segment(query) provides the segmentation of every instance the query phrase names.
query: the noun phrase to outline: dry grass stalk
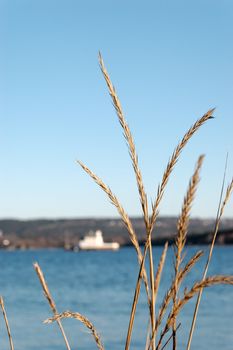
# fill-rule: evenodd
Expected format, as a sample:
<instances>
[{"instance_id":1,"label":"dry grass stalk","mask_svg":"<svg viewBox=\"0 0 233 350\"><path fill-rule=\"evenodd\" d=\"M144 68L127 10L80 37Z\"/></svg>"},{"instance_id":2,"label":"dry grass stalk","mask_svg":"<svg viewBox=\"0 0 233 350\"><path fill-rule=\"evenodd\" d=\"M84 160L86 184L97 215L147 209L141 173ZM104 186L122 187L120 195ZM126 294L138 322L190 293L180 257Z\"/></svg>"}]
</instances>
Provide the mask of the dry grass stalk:
<instances>
[{"instance_id":1,"label":"dry grass stalk","mask_svg":"<svg viewBox=\"0 0 233 350\"><path fill-rule=\"evenodd\" d=\"M171 158L168 163L164 173L163 176L162 181L158 188L156 200L152 206L152 215L150 221L150 226L151 230L150 231L152 232L155 223L158 216L158 211L160 203L164 193L164 191L174 167L176 164L183 149L191 138L206 121L213 118L212 113L213 115L214 109L210 109L210 110L194 123L193 125L186 133L179 144L177 146L173 153Z\"/></svg>"},{"instance_id":2,"label":"dry grass stalk","mask_svg":"<svg viewBox=\"0 0 233 350\"><path fill-rule=\"evenodd\" d=\"M224 210L231 196L233 189L233 177L230 183L227 188L225 197L220 211L219 219L221 220L221 218L224 212Z\"/></svg>"},{"instance_id":3,"label":"dry grass stalk","mask_svg":"<svg viewBox=\"0 0 233 350\"><path fill-rule=\"evenodd\" d=\"M184 198L181 214L178 220L177 229L177 236L175 241L176 253L176 273L178 270L181 262L181 258L182 252L186 242L187 233L190 215L191 208L194 198L196 192L197 186L200 180L199 173L204 159L204 155L201 155L198 160L194 173L189 183L188 189L185 197Z\"/></svg>"},{"instance_id":4,"label":"dry grass stalk","mask_svg":"<svg viewBox=\"0 0 233 350\"><path fill-rule=\"evenodd\" d=\"M100 53L99 54L99 59L100 67L107 85L108 87L109 93L112 99L120 124L122 127L124 134L129 150L130 156L132 161L133 167L135 173L138 189L140 195L140 199L145 221L146 227L149 228L149 224L148 205L147 198L144 187L141 173L138 162L138 158L133 137L129 127L125 119L121 104L106 68L104 62Z\"/></svg>"},{"instance_id":5,"label":"dry grass stalk","mask_svg":"<svg viewBox=\"0 0 233 350\"><path fill-rule=\"evenodd\" d=\"M44 277L43 273L38 263L34 263L33 265L38 277L40 282L46 298L49 304L52 311L55 315L58 313L55 303L52 297L47 284ZM71 350L70 347L70 346L60 319L58 319L57 322L63 337L67 348L67 350Z\"/></svg>"},{"instance_id":6,"label":"dry grass stalk","mask_svg":"<svg viewBox=\"0 0 233 350\"><path fill-rule=\"evenodd\" d=\"M5 309L3 297L1 295L0 299L0 303L2 310L3 315L6 326L7 331L10 345L11 350L14 350L14 346L12 337L10 329L8 320L7 315Z\"/></svg>"},{"instance_id":7,"label":"dry grass stalk","mask_svg":"<svg viewBox=\"0 0 233 350\"><path fill-rule=\"evenodd\" d=\"M162 273L166 257L168 246L168 242L166 242L161 256L159 262L157 269L155 279L154 286L155 304L157 298L159 287ZM151 345L151 341L152 341L154 337L151 336L151 340L150 337L150 331L151 327L150 323L148 326L147 333L147 338L145 350L149 349ZM154 329L153 327L152 330ZM155 338L154 341L155 343Z\"/></svg>"},{"instance_id":8,"label":"dry grass stalk","mask_svg":"<svg viewBox=\"0 0 233 350\"><path fill-rule=\"evenodd\" d=\"M160 259L157 270L155 278L154 290L155 298L155 304L157 297L159 288L161 277L163 270L167 253L168 246L168 242L166 242ZM154 328L152 328L152 331L151 342L156 342L155 333L153 335L153 330ZM153 326L155 327L155 325Z\"/></svg>"},{"instance_id":9,"label":"dry grass stalk","mask_svg":"<svg viewBox=\"0 0 233 350\"><path fill-rule=\"evenodd\" d=\"M204 155L201 155L198 160L194 173L190 180L186 195L185 195L182 207L181 214L178 220L177 227L177 236L175 242L175 254L176 258L175 263L175 278L173 298L173 307L175 308L176 304L177 296L179 289L180 283L179 285L178 279L179 275L179 271L182 259L182 254L186 241L187 234L189 222L191 208L199 181L201 180L199 175L202 164L204 159ZM173 350L176 350L176 317L174 317L173 330Z\"/></svg>"},{"instance_id":10,"label":"dry grass stalk","mask_svg":"<svg viewBox=\"0 0 233 350\"><path fill-rule=\"evenodd\" d=\"M233 276L223 275L218 275L216 276L212 276L208 277L204 280L199 282L196 282L190 290L185 293L183 298L179 300L178 301L176 307L173 312L173 314L176 314L180 312L181 308L202 289L205 288L215 285L222 284L233 285ZM173 315L171 315L168 323L169 323L170 326L172 322Z\"/></svg>"},{"instance_id":11,"label":"dry grass stalk","mask_svg":"<svg viewBox=\"0 0 233 350\"><path fill-rule=\"evenodd\" d=\"M143 270L145 267L146 253L148 248L149 242L150 241L147 241L144 247L143 257L142 262L141 262L139 271L136 284L134 295L131 311L130 317L127 334L125 348L125 350L127 350L129 349L132 333L135 316L136 310L137 305L140 293L141 285L141 279L143 276Z\"/></svg>"},{"instance_id":12,"label":"dry grass stalk","mask_svg":"<svg viewBox=\"0 0 233 350\"><path fill-rule=\"evenodd\" d=\"M173 337L173 334L171 334L167 341L165 343L162 347L161 350L164 350L165 348L169 343ZM176 329L176 331L179 330L179 329L181 325L181 323L179 323Z\"/></svg>"},{"instance_id":13,"label":"dry grass stalk","mask_svg":"<svg viewBox=\"0 0 233 350\"><path fill-rule=\"evenodd\" d=\"M178 283L180 284L186 275L189 273L192 268L199 260L203 255L204 254L202 250L199 251L193 255L182 270L180 270L179 274Z\"/></svg>"},{"instance_id":14,"label":"dry grass stalk","mask_svg":"<svg viewBox=\"0 0 233 350\"><path fill-rule=\"evenodd\" d=\"M176 306L169 315L165 326L160 336L160 338L156 348L156 350L159 350L162 343L162 341L165 335L169 330L172 326L174 321L174 317L176 317L187 302L191 299L204 288L206 288L215 285L222 284L226 284L233 285L233 276L229 276L220 275L216 276L211 276L199 282L196 282L190 290L186 292L185 293L183 298L178 300L176 304Z\"/></svg>"},{"instance_id":15,"label":"dry grass stalk","mask_svg":"<svg viewBox=\"0 0 233 350\"><path fill-rule=\"evenodd\" d=\"M142 257L142 256L137 237L132 225L131 221L129 217L122 206L117 198L113 193L109 187L95 174L84 164L80 161L77 161L78 163L82 168L96 183L107 195L109 198L111 202L116 208L122 219L128 231L130 238L131 241L137 252L138 258L141 263Z\"/></svg>"},{"instance_id":16,"label":"dry grass stalk","mask_svg":"<svg viewBox=\"0 0 233 350\"><path fill-rule=\"evenodd\" d=\"M214 233L207 260L203 274L202 280L204 281L206 277L211 259L219 227L222 216L224 212L225 207L231 196L233 189L233 178L227 188L226 192L225 197L220 208L219 213L217 216L214 232ZM192 338L196 322L197 316L198 311L202 295L202 293L203 289L200 289L196 303L193 317L190 331L186 350L189 350L191 345ZM225 175L224 173L224 177L225 179ZM223 179L223 183L224 185L224 181ZM221 201L221 196L220 199Z\"/></svg>"},{"instance_id":17,"label":"dry grass stalk","mask_svg":"<svg viewBox=\"0 0 233 350\"><path fill-rule=\"evenodd\" d=\"M156 200L152 206L152 214L150 220L150 227L144 249L142 262L140 267L136 285L135 292L131 312L130 318L127 335L125 350L128 350L130 342L137 304L140 293L140 284L144 268L147 251L149 246L151 246L151 235L156 221L158 216L158 209L164 193L167 184L174 167L177 162L182 151L190 139L206 121L213 118L212 113L213 115L214 109L211 109L199 119L195 122L193 126L188 130L181 141L176 148L170 160L167 165L166 169L163 175L162 181L158 188Z\"/></svg>"},{"instance_id":18,"label":"dry grass stalk","mask_svg":"<svg viewBox=\"0 0 233 350\"><path fill-rule=\"evenodd\" d=\"M151 236L152 231L158 215L158 208L160 203L167 183L171 173L179 157L182 150L192 136L208 119L212 118L212 114L214 110L210 110L190 128L176 148L168 164L162 179L161 185L159 186L156 200L152 208L152 214L149 220L147 199L143 185L141 173L138 164L138 159L133 138L130 130L124 116L121 104L104 64L101 54L99 54L99 61L101 69L107 85L120 123L123 129L124 134L129 150L136 178L142 206L147 233L147 239L141 264L133 301L128 330L126 342L126 350L129 348L129 347L138 298L140 293L140 281L144 273L144 267L147 250L149 247L151 294L151 319L152 329L154 329L155 323L155 316L154 311L155 305L154 282L153 259L152 253ZM154 349L154 343L151 348ZM95 177L95 181L99 182Z\"/></svg>"},{"instance_id":19,"label":"dry grass stalk","mask_svg":"<svg viewBox=\"0 0 233 350\"><path fill-rule=\"evenodd\" d=\"M155 328L153 332L153 336L155 337L159 327L160 326L166 311L173 297L174 291L174 285L175 281L173 279L171 286L165 295L162 304L158 313L158 316L156 321ZM183 269L179 271L178 283L180 284L193 267L199 260L203 255L203 251L199 251L193 256L192 256Z\"/></svg>"},{"instance_id":20,"label":"dry grass stalk","mask_svg":"<svg viewBox=\"0 0 233 350\"><path fill-rule=\"evenodd\" d=\"M86 326L91 332L94 338L98 348L101 350L104 350L104 346L102 344L100 337L97 332L93 324L84 316L79 313L75 312L65 311L67 312L59 313L61 314L56 314L55 316L44 321L44 323L51 323L55 321L59 321L63 318L73 318L78 320Z\"/></svg>"},{"instance_id":21,"label":"dry grass stalk","mask_svg":"<svg viewBox=\"0 0 233 350\"><path fill-rule=\"evenodd\" d=\"M150 270L150 274L151 292L151 309L150 307L151 313L151 329L153 330L155 326L155 302L156 296L155 298L154 280L154 264L153 260L152 243L150 239L149 244L149 256ZM152 350L155 350L155 342L152 336ZM146 231L149 233L149 230Z\"/></svg>"},{"instance_id":22,"label":"dry grass stalk","mask_svg":"<svg viewBox=\"0 0 233 350\"><path fill-rule=\"evenodd\" d=\"M156 334L160 325L171 300L172 300L174 291L174 279L171 284L171 286L165 295L164 299L159 311L158 316L155 323L155 327L152 333L152 338L150 339L156 338ZM182 270L179 271L179 277L178 279L179 285L193 267L199 260L203 255L203 251L199 251L193 255L187 263ZM137 289L136 288L134 298L136 298ZM152 344L150 343L148 349L150 348ZM129 325L132 327L132 324ZM129 328L128 331L129 333Z\"/></svg>"},{"instance_id":23,"label":"dry grass stalk","mask_svg":"<svg viewBox=\"0 0 233 350\"><path fill-rule=\"evenodd\" d=\"M147 196L145 192L144 186L141 173L138 162L138 158L133 137L129 127L125 119L123 111L121 104L106 68L103 61L101 54L99 52L99 59L100 67L107 85L111 97L121 126L127 143L135 175L140 198L147 235L149 234L150 226L148 209L148 205ZM155 323L155 306L154 283L154 271L152 247L151 242L149 242L150 275L151 295L150 306L151 324L153 330Z\"/></svg>"},{"instance_id":24,"label":"dry grass stalk","mask_svg":"<svg viewBox=\"0 0 233 350\"><path fill-rule=\"evenodd\" d=\"M161 277L163 270L167 253L168 246L168 242L166 242L164 246L164 248L159 262L155 278L154 291L155 297L155 301L156 301L158 293Z\"/></svg>"},{"instance_id":25,"label":"dry grass stalk","mask_svg":"<svg viewBox=\"0 0 233 350\"><path fill-rule=\"evenodd\" d=\"M163 176L162 181L158 188L156 199L152 206L152 214L149 218L147 199L138 163L138 159L134 142L130 129L125 119L120 101L106 69L100 53L99 58L100 66L108 88L111 97L128 146L135 174L140 197L147 234L143 255L141 255L141 251L138 245L137 238L127 215L115 196L107 186L93 173L84 165L80 161L80 164L83 168L105 192L116 207L122 218L130 234L131 240L137 251L139 259L140 266L129 323L125 349L128 350L130 344L133 326L140 290L140 283L143 276L145 280L145 261L148 248L149 248L150 268L151 296L152 300L147 292L151 316L152 336L150 345L154 350L155 346L153 338L172 298L174 302L170 315L173 315L171 322L175 333L176 312L175 311L180 301L177 298L179 287L182 280L202 255L202 252L198 252L186 265L184 269L180 270L180 266L183 258L182 251L185 245L191 205L193 200L199 178L199 171L203 160L203 156L200 157L194 174L191 180L184 202L180 219L178 223L178 234L176 242L177 249L176 253L175 276L170 289L166 295L155 324L155 313L154 315L155 302L160 276L157 275L158 280L154 283L153 261L151 239L152 232L158 216L160 203L162 199L167 183L183 149L189 140L198 129L208 120L212 118L213 109L210 110L191 127L185 135L174 151L171 158L168 163ZM173 349L176 350L175 340L174 336L174 342ZM148 293L148 284L146 286ZM211 283L215 283L213 279ZM185 294L186 299L188 294Z\"/></svg>"},{"instance_id":26,"label":"dry grass stalk","mask_svg":"<svg viewBox=\"0 0 233 350\"><path fill-rule=\"evenodd\" d=\"M136 309L137 304L140 293L141 284L140 283L141 278L142 274L142 270L144 267L145 263L145 259L146 255L144 253L142 262L140 266L138 277L134 294L134 296L131 311L129 323L127 333L125 348L125 350L128 350L130 345L131 338L133 327L135 317Z\"/></svg>"},{"instance_id":27,"label":"dry grass stalk","mask_svg":"<svg viewBox=\"0 0 233 350\"><path fill-rule=\"evenodd\" d=\"M142 260L142 256L141 249L140 249L137 237L132 225L131 221L129 217L122 206L117 198L112 192L110 188L95 174L85 165L80 161L77 161L78 163L83 169L96 183L107 195L111 202L116 208L121 217L121 218L125 225L129 234L130 239L137 253L139 264L141 265ZM145 269L143 269L143 277L148 298L149 298L149 290L147 276Z\"/></svg>"},{"instance_id":28,"label":"dry grass stalk","mask_svg":"<svg viewBox=\"0 0 233 350\"><path fill-rule=\"evenodd\" d=\"M151 307L153 314L154 315L153 320L151 323L151 333L153 333L153 329L155 328L155 305L156 301L162 273L166 257L168 246L168 242L166 242L164 248L163 252L161 256L155 278L154 283L154 287L152 293L153 297L151 297ZM151 346L152 348L152 350L155 349L155 342L156 340L153 334L151 334L150 348ZM152 252L152 246L150 243L149 249L151 250L150 255L150 264L152 263L153 265ZM152 272L154 274L153 269ZM152 301L153 299L153 303Z\"/></svg>"},{"instance_id":29,"label":"dry grass stalk","mask_svg":"<svg viewBox=\"0 0 233 350\"><path fill-rule=\"evenodd\" d=\"M139 276L140 274L140 279L143 278L145 285L150 312L151 314L151 307L149 289L147 276L145 268L145 253L143 258L138 242L138 241L130 220L124 209L120 203L117 198L112 192L110 188L95 174L86 166L82 162L78 161L78 162L83 169L97 184L107 195L112 203L117 209L128 231L131 241L137 252L139 264L140 264L140 269ZM127 350L129 347L133 327L134 319L133 315L135 316L137 302L140 292L140 283L137 283L138 288L136 288L134 296L133 309L132 307L130 318L128 329L126 342L125 349Z\"/></svg>"}]
</instances>

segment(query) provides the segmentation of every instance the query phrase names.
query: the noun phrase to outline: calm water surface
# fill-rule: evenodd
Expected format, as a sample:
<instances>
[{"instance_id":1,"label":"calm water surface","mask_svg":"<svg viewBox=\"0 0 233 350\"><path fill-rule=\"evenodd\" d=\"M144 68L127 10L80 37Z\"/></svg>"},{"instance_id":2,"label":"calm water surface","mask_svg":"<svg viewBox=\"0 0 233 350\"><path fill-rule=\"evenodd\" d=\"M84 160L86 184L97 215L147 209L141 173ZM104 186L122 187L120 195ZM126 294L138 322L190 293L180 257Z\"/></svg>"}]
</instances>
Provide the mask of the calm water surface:
<instances>
[{"instance_id":1,"label":"calm water surface","mask_svg":"<svg viewBox=\"0 0 233 350\"><path fill-rule=\"evenodd\" d=\"M124 349L124 344L138 268L135 252L133 248L124 248L116 252L83 252L77 253L54 250L18 251L12 252L0 251L0 274L1 278L0 292L4 297L16 350L42 349L47 350L61 350L65 348L56 324L46 325L42 323L51 314L32 266L33 261L38 261L43 270L59 311L71 310L83 313L93 322L101 336L106 349ZM233 349L233 286L217 286L204 291L192 349L205 350ZM64 320L64 325L71 344L72 350L79 349L96 349L92 338L86 329L75 320ZM133 334L132 349L145 349L145 332L148 320L147 305L143 288L136 316L135 330ZM233 274L233 247L216 247L210 269L210 274ZM179 320L182 324L179 333L180 348L184 349L187 339L187 332L189 328L194 305L193 303L185 307ZM173 273L172 268L172 249L170 249L159 294L158 303L160 303ZM1 349L9 349L7 335L3 325L3 321L0 317L0 337ZM185 286L200 278L204 263L200 263L185 282ZM202 248L206 251L206 247L188 248L187 257ZM154 248L155 260L156 264L162 248Z\"/></svg>"}]
</instances>

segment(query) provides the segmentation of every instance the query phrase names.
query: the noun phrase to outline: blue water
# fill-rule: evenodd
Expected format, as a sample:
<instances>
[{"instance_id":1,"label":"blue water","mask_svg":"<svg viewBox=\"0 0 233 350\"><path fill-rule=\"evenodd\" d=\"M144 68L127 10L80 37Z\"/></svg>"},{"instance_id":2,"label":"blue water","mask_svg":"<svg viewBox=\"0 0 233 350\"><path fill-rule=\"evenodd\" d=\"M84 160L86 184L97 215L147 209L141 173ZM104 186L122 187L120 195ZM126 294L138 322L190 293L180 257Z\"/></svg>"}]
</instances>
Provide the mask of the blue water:
<instances>
[{"instance_id":1,"label":"blue water","mask_svg":"<svg viewBox=\"0 0 233 350\"><path fill-rule=\"evenodd\" d=\"M33 261L38 261L42 268L54 299L60 312L67 310L77 311L85 315L93 322L101 336L106 349L123 349L124 345L138 268L135 252L133 248L124 248L116 252L84 252L76 253L59 250L9 251L0 251L0 293L4 296L6 308L16 350L42 349L47 350L59 350L66 349L56 324L45 325L41 322L52 315L44 297L38 280L32 266ZM192 349L233 350L233 286L218 286L204 290L196 329L194 336ZM64 320L63 324L73 350L80 349L96 349L95 344L87 329L76 320ZM135 329L133 333L132 349L145 349L145 333L147 328L148 316L147 304L143 287L136 315ZM216 247L210 269L209 274L233 274L233 247ZM190 324L194 302L184 308L179 319L182 325L179 330L179 349L184 349ZM173 273L172 268L172 250L170 248L157 303L160 304ZM8 341L2 317L0 315L0 337L1 349L9 349ZM200 278L204 260L192 272L190 276L185 282L185 286ZM156 264L162 248L154 248L155 262ZM187 252L187 257L196 252L198 248L190 247ZM206 252L207 247L198 247L203 248Z\"/></svg>"}]
</instances>

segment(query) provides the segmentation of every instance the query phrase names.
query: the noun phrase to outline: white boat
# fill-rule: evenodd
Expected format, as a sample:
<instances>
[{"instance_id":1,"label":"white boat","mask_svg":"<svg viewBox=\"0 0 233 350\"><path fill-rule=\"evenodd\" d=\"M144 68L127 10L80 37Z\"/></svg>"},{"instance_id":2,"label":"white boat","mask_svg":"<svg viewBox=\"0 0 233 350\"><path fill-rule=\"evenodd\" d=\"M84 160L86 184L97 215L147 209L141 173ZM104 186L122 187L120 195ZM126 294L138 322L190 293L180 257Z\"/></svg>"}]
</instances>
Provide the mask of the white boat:
<instances>
[{"instance_id":1,"label":"white boat","mask_svg":"<svg viewBox=\"0 0 233 350\"><path fill-rule=\"evenodd\" d=\"M78 249L81 250L115 250L119 249L120 246L119 243L115 242L108 242L110 243L104 242L102 232L99 230L97 230L97 231L93 233L92 231L79 241L78 245Z\"/></svg>"}]
</instances>

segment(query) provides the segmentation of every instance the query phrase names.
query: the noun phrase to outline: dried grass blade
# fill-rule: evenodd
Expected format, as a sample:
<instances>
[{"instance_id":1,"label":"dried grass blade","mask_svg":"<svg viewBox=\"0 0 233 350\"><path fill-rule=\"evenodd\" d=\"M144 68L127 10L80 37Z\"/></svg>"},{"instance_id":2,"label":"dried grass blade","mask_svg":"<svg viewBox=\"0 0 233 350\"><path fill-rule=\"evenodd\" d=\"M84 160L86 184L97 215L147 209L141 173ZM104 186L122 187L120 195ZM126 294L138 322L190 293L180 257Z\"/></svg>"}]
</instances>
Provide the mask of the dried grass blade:
<instances>
[{"instance_id":1,"label":"dried grass blade","mask_svg":"<svg viewBox=\"0 0 233 350\"><path fill-rule=\"evenodd\" d=\"M224 212L225 207L231 196L233 189L233 178L232 180L228 186L226 192L225 197L221 206L219 210L217 215L213 238L212 241L210 248L209 253L205 267L203 274L202 280L204 280L206 277L211 259L218 231L222 216ZM191 345L192 339L193 334L196 322L198 311L202 295L202 293L203 289L200 289L197 299L196 303L193 317L191 326L187 345L186 350L189 350ZM225 169L223 182L222 191L224 184L225 180L226 166ZM220 203L221 201L222 192L221 190Z\"/></svg>"},{"instance_id":2,"label":"dried grass blade","mask_svg":"<svg viewBox=\"0 0 233 350\"><path fill-rule=\"evenodd\" d=\"M142 275L142 272L144 268L145 261L148 248L151 247L151 235L156 221L158 216L158 209L164 193L167 184L174 167L177 162L182 150L193 135L206 121L213 118L212 113L213 115L214 109L211 109L199 119L195 122L193 126L188 130L181 141L176 148L171 158L168 163L165 171L163 175L162 181L158 188L156 200L152 206L152 214L150 220L150 228L145 245L143 254L143 258L140 269L135 290L135 295L137 295L140 290L140 283ZM135 316L136 307L135 302L136 304L139 298L134 298L134 299L131 311L131 315L130 324ZM128 333L130 337L132 335ZM125 349L128 350L128 348ZM127 338L128 340L128 335Z\"/></svg>"},{"instance_id":3,"label":"dried grass blade","mask_svg":"<svg viewBox=\"0 0 233 350\"><path fill-rule=\"evenodd\" d=\"M233 285L233 276L217 275L219 276L211 276L201 281L195 283L191 289L185 293L183 298L178 300L177 305L176 303L176 308L172 310L172 311L169 315L165 326L160 336L160 337L156 350L159 350L162 343L162 341L165 335L169 330L172 326L174 318L174 317L178 315L178 314L188 301L191 299L204 288L206 288L215 285L222 284L226 284Z\"/></svg>"},{"instance_id":4,"label":"dried grass blade","mask_svg":"<svg viewBox=\"0 0 233 350\"><path fill-rule=\"evenodd\" d=\"M97 345L97 346L100 350L104 350L104 347L101 341L100 337L93 324L84 316L79 313L75 312L65 311L67 312L59 313L61 314L56 314L55 316L44 321L44 323L52 323L52 322L61 320L63 318L73 318L78 320L86 326L91 332Z\"/></svg>"},{"instance_id":5,"label":"dried grass blade","mask_svg":"<svg viewBox=\"0 0 233 350\"><path fill-rule=\"evenodd\" d=\"M186 133L179 144L178 144L173 153L171 158L168 163L164 173L163 176L162 181L158 188L157 193L157 195L154 203L152 206L152 213L150 221L150 234L153 230L153 228L155 223L158 216L158 209L162 198L164 193L164 191L174 167L176 164L183 149L191 138L207 120L211 119L214 117L212 115L215 109L211 109L193 124L193 125Z\"/></svg>"},{"instance_id":6,"label":"dried grass blade","mask_svg":"<svg viewBox=\"0 0 233 350\"><path fill-rule=\"evenodd\" d=\"M58 313L57 310L55 303L52 297L47 284L43 273L38 263L34 263L33 265L38 277L40 282L46 298L49 304L52 311L55 315ZM67 350L71 350L68 340L61 322L59 318L57 321L57 322L61 332L64 339Z\"/></svg>"},{"instance_id":7,"label":"dried grass blade","mask_svg":"<svg viewBox=\"0 0 233 350\"><path fill-rule=\"evenodd\" d=\"M1 295L0 299L0 303L2 310L3 315L6 326L7 331L10 345L11 350L14 350L14 346L12 337L9 324L7 316L5 309L3 297Z\"/></svg>"},{"instance_id":8,"label":"dried grass blade","mask_svg":"<svg viewBox=\"0 0 233 350\"><path fill-rule=\"evenodd\" d=\"M201 250L199 251L193 255L187 263L182 270L180 270L178 279L178 283L180 284L184 278L190 271L192 268L199 260L203 255L204 254Z\"/></svg>"},{"instance_id":9,"label":"dried grass blade","mask_svg":"<svg viewBox=\"0 0 233 350\"><path fill-rule=\"evenodd\" d=\"M211 276L201 281L195 283L189 291L185 292L184 296L182 299L178 300L176 307L170 315L167 322L168 326L171 326L174 315L179 313L186 303L196 295L201 289L210 287L216 285L220 284L233 285L233 276L223 275L217 275L215 276Z\"/></svg>"},{"instance_id":10,"label":"dried grass blade","mask_svg":"<svg viewBox=\"0 0 233 350\"><path fill-rule=\"evenodd\" d=\"M167 253L168 246L168 242L166 242L158 265L156 274L155 279L154 286L155 304L157 298L160 282L163 269ZM147 338L145 350L149 349L151 347L151 343L153 340L154 337L154 342L156 341L155 336L152 336L150 340L150 331L151 327L150 323L148 326L147 333ZM153 327L152 330L154 329Z\"/></svg>"},{"instance_id":11,"label":"dried grass blade","mask_svg":"<svg viewBox=\"0 0 233 350\"><path fill-rule=\"evenodd\" d=\"M145 266L145 260L146 256L147 255L143 254L143 258L141 263L137 279L136 288L135 287L134 297L132 305L130 317L127 334L125 348L125 350L127 350L129 349L132 333L135 316L137 303L138 303L138 299L140 294L140 290L141 286L140 281L142 277L142 272ZM145 249L144 247L144 251L145 253Z\"/></svg>"},{"instance_id":12,"label":"dried grass blade","mask_svg":"<svg viewBox=\"0 0 233 350\"><path fill-rule=\"evenodd\" d=\"M167 253L168 246L168 242L166 242L164 246L164 248L159 262L155 278L154 290L155 296L155 301L156 301L158 293L161 277L163 270Z\"/></svg>"},{"instance_id":13,"label":"dried grass blade","mask_svg":"<svg viewBox=\"0 0 233 350\"><path fill-rule=\"evenodd\" d=\"M171 286L167 292L163 300L162 304L160 308L153 333L153 336L155 336L162 321L165 313L169 305L169 304L173 297L174 289L174 285L175 281L173 279ZM192 256L185 266L180 272L179 270L179 278L178 280L180 284L182 280L183 280L190 271L192 268L199 260L203 255L203 251L199 251L193 256Z\"/></svg>"},{"instance_id":14,"label":"dried grass blade","mask_svg":"<svg viewBox=\"0 0 233 350\"><path fill-rule=\"evenodd\" d=\"M166 257L167 253L168 246L168 242L166 242L159 262L155 278L154 290L155 298L155 303L156 303L159 287L162 273ZM152 331L152 333L150 347L152 342L153 345L153 341L155 345L156 339L156 334ZM155 324L153 329L152 327L152 330L155 328Z\"/></svg>"},{"instance_id":15,"label":"dried grass blade","mask_svg":"<svg viewBox=\"0 0 233 350\"><path fill-rule=\"evenodd\" d=\"M110 188L95 174L85 165L80 161L77 161L78 163L83 169L96 183L107 195L109 198L111 202L116 208L122 219L129 233L130 239L137 252L138 257L140 264L142 259L142 254L139 246L137 237L132 225L131 221L129 217L122 206L117 198L112 192Z\"/></svg>"},{"instance_id":16,"label":"dried grass blade","mask_svg":"<svg viewBox=\"0 0 233 350\"><path fill-rule=\"evenodd\" d=\"M154 285L154 264L153 260L152 243L150 239L149 241L149 257L150 271L150 275L151 293L151 303L150 307L151 317L151 329L153 330L155 326L155 298L156 300ZM152 336L152 350L155 350L155 341ZM149 235L149 229L147 232L148 232Z\"/></svg>"},{"instance_id":17,"label":"dried grass blade","mask_svg":"<svg viewBox=\"0 0 233 350\"><path fill-rule=\"evenodd\" d=\"M177 236L175 241L176 255L176 267L175 265L176 274L177 276L181 261L182 251L183 251L186 241L188 227L191 209L194 198L200 178L199 174L204 159L204 155L201 155L199 158L197 163L195 169L194 173L189 183L189 184L186 195L185 195L180 216L178 220L177 227Z\"/></svg>"},{"instance_id":18,"label":"dried grass blade","mask_svg":"<svg viewBox=\"0 0 233 350\"><path fill-rule=\"evenodd\" d=\"M145 244L143 258L141 263L137 279L137 281L134 296L133 303L132 305L130 319L127 334L126 342L125 346L125 350L128 350L130 344L133 326L134 321L135 317L136 307L137 305L140 292L141 284L140 286L140 281L142 277L142 272L144 268L145 264L146 255L145 252L148 246L146 245ZM155 323L155 329L156 327L156 321Z\"/></svg>"},{"instance_id":19,"label":"dried grass blade","mask_svg":"<svg viewBox=\"0 0 233 350\"><path fill-rule=\"evenodd\" d=\"M126 121L121 104L115 89L111 81L110 77L106 68L104 62L100 53L99 54L99 61L100 67L108 88L114 106L121 126L123 130L124 135L129 151L135 175L140 198L147 235L149 234L150 227L148 209L148 205L147 196L145 192L142 176L139 166L138 162L138 158L134 141L131 131ZM154 292L154 280L153 257L151 241L149 245L150 267L150 275L151 295L150 306L150 310L152 329L154 328L155 322L155 315L154 311L155 307Z\"/></svg>"},{"instance_id":20,"label":"dried grass blade","mask_svg":"<svg viewBox=\"0 0 233 350\"><path fill-rule=\"evenodd\" d=\"M142 260L142 255L141 251L136 234L134 230L130 219L129 218L128 214L127 214L117 198L112 192L110 188L95 174L85 165L80 161L76 161L82 168L96 183L106 194L110 200L111 202L116 208L121 217L122 220L126 227L129 234L130 239L137 253L139 264L141 264ZM148 297L149 295L149 290L146 272L144 268L143 270L143 277L145 284Z\"/></svg>"},{"instance_id":21,"label":"dried grass blade","mask_svg":"<svg viewBox=\"0 0 233 350\"><path fill-rule=\"evenodd\" d=\"M179 272L182 259L182 254L186 241L187 234L189 222L191 208L200 178L199 174L204 159L204 155L201 155L198 160L196 165L195 170L190 180L186 195L185 195L180 216L178 220L177 227L177 235L175 241L175 279L174 283L173 304L174 309L176 305L177 296L179 289L180 285L179 280ZM173 350L176 350L176 317L174 317L173 332Z\"/></svg>"},{"instance_id":22,"label":"dried grass blade","mask_svg":"<svg viewBox=\"0 0 233 350\"><path fill-rule=\"evenodd\" d=\"M173 337L173 335L172 333L161 349L162 350L166 349L165 348L169 343ZM181 324L182 323L179 323L176 329L176 331L180 328Z\"/></svg>"},{"instance_id":23,"label":"dried grass blade","mask_svg":"<svg viewBox=\"0 0 233 350\"><path fill-rule=\"evenodd\" d=\"M123 130L124 136L126 140L132 162L133 167L135 174L139 193L140 197L141 204L144 216L144 220L147 228L149 227L148 204L141 173L138 162L138 158L134 141L131 131L126 121L121 104L115 89L112 83L109 75L104 63L101 53L99 53L99 61L100 67L108 88L114 106L121 126Z\"/></svg>"}]
</instances>

